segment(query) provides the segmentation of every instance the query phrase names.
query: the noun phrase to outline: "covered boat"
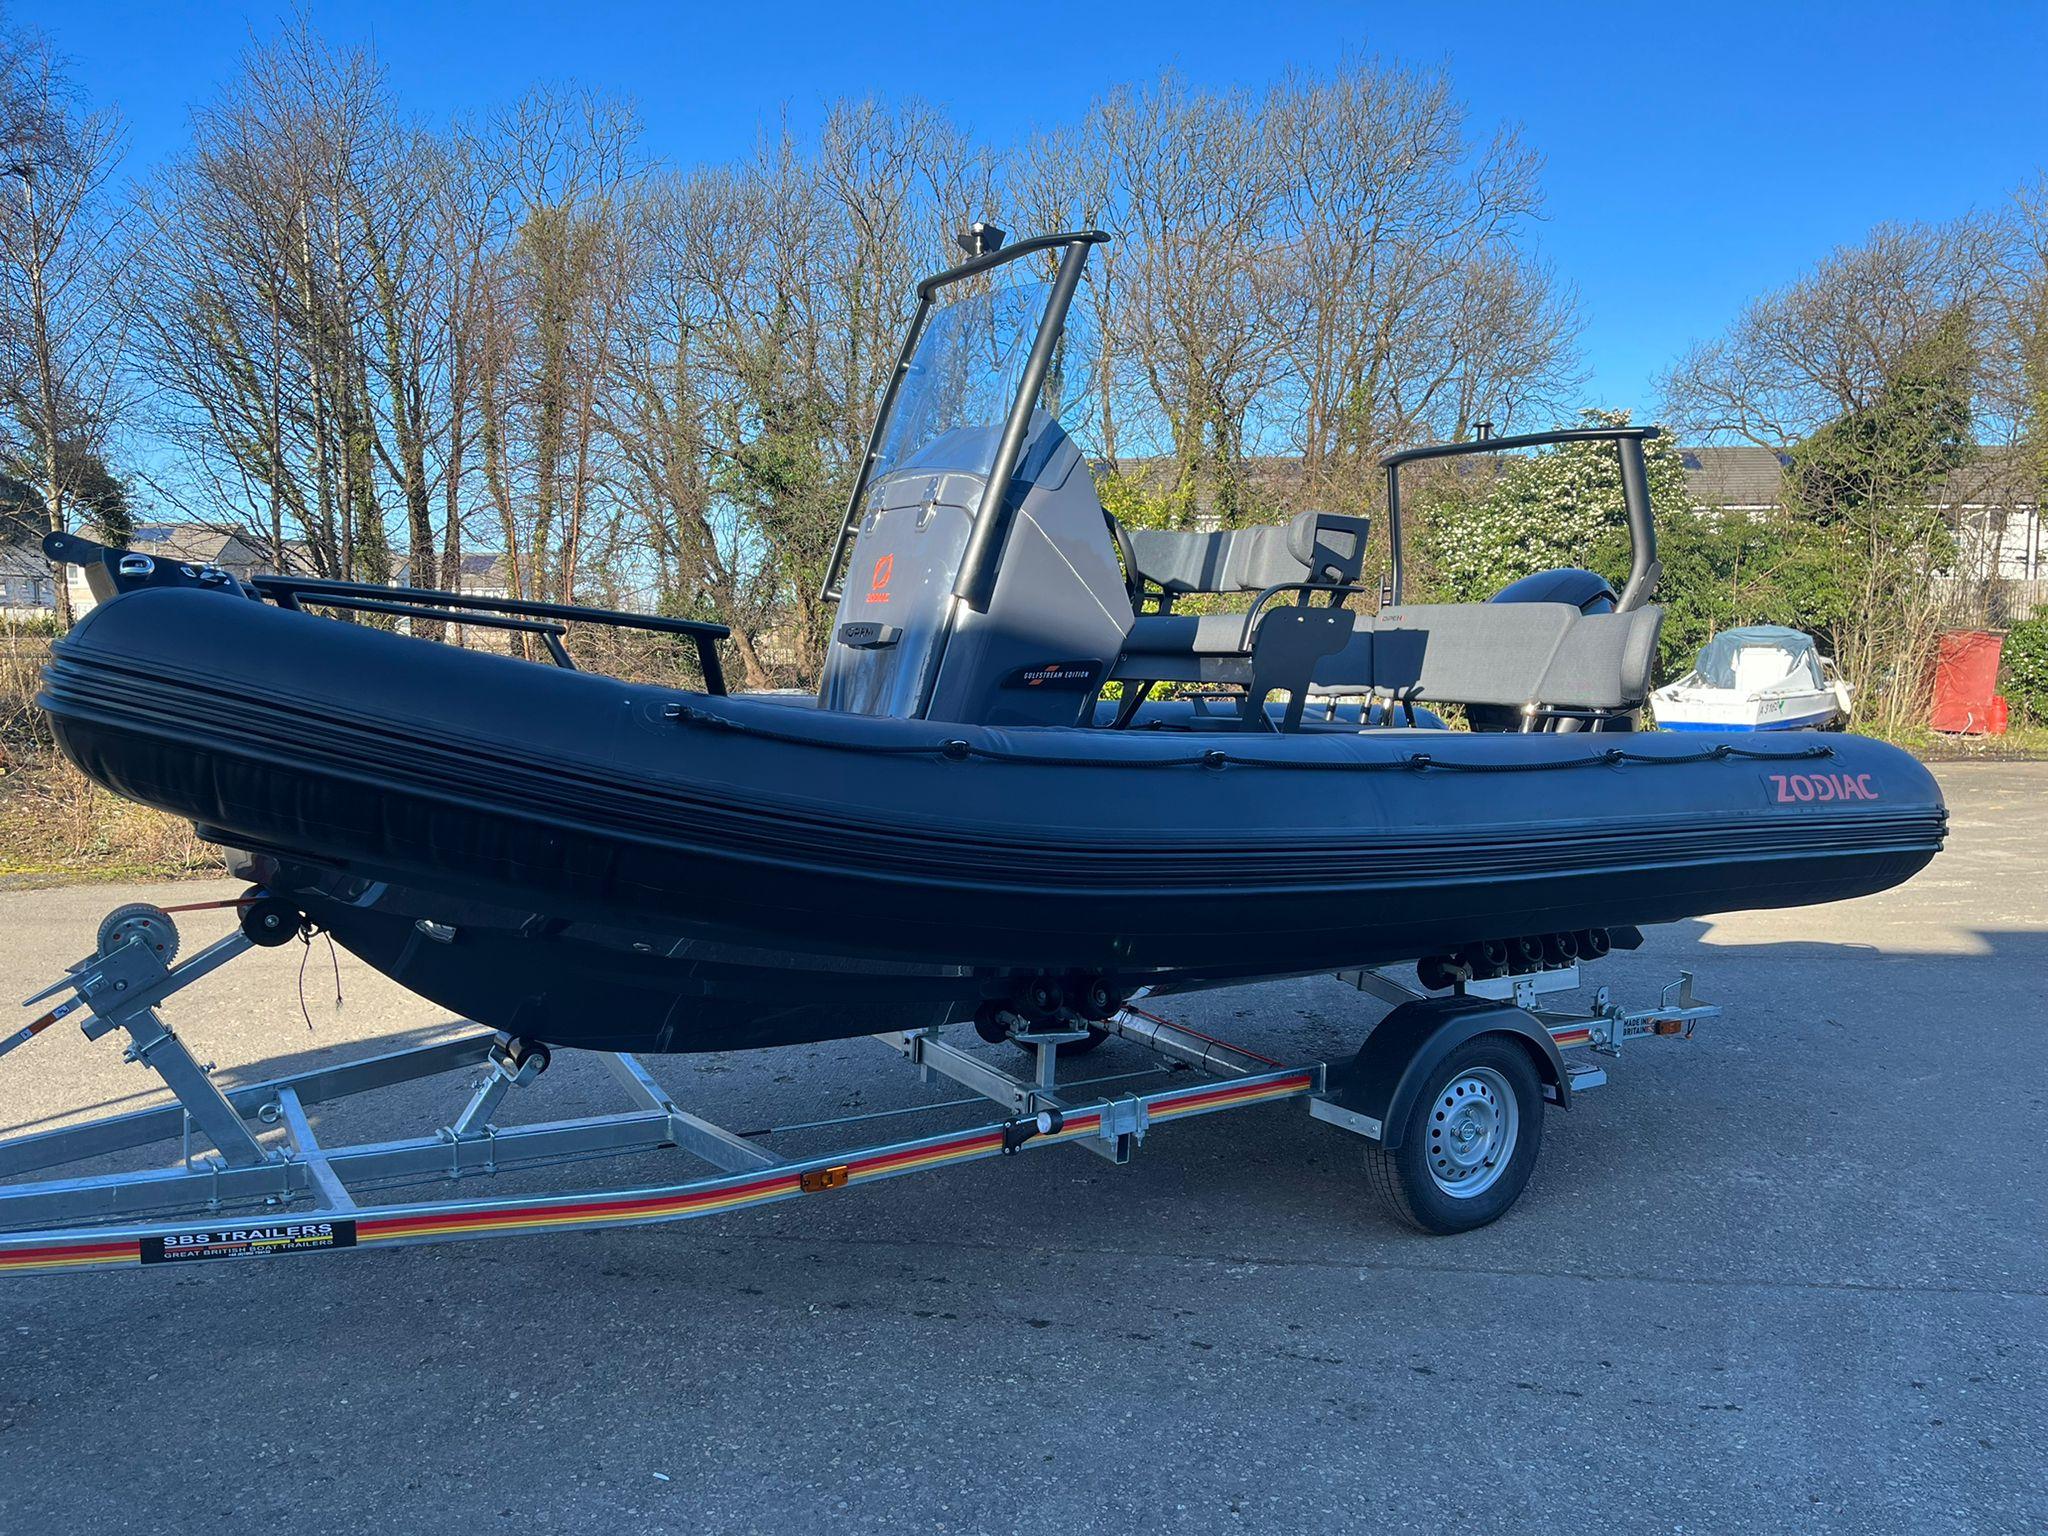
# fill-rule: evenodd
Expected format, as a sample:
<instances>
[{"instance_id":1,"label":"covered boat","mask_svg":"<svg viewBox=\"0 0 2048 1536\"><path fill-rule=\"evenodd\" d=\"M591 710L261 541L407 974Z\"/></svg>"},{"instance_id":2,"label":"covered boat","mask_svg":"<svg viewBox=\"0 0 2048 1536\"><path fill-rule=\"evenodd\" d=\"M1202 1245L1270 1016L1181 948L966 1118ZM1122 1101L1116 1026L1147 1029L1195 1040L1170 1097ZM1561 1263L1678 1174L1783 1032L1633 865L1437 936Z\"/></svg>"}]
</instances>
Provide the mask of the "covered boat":
<instances>
[{"instance_id":1,"label":"covered boat","mask_svg":"<svg viewBox=\"0 0 2048 1536\"><path fill-rule=\"evenodd\" d=\"M1136 987L1185 988L1411 959L1467 976L1604 948L1609 931L1722 911L1838 900L1902 882L1940 848L1946 814L1926 770L1881 742L1760 743L1633 733L1656 644L1655 561L1639 427L1422 449L1435 456L1594 436L1620 454L1636 552L1625 592L1592 602L1568 572L1527 600L1452 606L1402 602L1397 573L1367 613L1365 518L1313 512L1273 529L1126 531L1104 513L1086 462L1059 423L1056 362L1066 310L1096 234L1082 231L988 250L926 282L842 527L826 587L838 616L817 698L727 695L717 665L717 626L521 601L190 569L53 535L51 554L84 565L103 601L56 649L42 697L64 751L110 791L191 819L282 903L402 984L490 1026L561 1046L704 1052L967 1020L1102 1020ZM699 649L705 686L684 692L574 670L558 636L577 620L663 629ZM331 616L437 616L537 630L559 666L462 649ZM1426 703L1459 705L1507 730L1434 729ZM1175 604L1193 594L1239 594L1242 611L1189 613Z\"/></svg>"},{"instance_id":2,"label":"covered boat","mask_svg":"<svg viewBox=\"0 0 2048 1536\"><path fill-rule=\"evenodd\" d=\"M1691 672L1651 695L1655 723L1664 730L1698 732L1817 730L1839 728L1851 715L1851 689L1808 634L1781 626L1752 626L1721 631L1700 652Z\"/></svg>"}]
</instances>

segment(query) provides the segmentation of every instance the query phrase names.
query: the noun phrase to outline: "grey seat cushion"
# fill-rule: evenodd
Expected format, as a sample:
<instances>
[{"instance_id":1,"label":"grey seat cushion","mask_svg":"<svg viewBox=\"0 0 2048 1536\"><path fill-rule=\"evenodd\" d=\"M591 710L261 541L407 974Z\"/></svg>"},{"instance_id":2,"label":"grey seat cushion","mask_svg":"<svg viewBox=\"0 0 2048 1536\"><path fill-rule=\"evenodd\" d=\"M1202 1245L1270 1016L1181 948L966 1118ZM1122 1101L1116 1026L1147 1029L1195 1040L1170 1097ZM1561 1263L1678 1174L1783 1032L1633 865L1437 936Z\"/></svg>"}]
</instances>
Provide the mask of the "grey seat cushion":
<instances>
[{"instance_id":1,"label":"grey seat cushion","mask_svg":"<svg viewBox=\"0 0 2048 1536\"><path fill-rule=\"evenodd\" d=\"M1566 604L1500 604L1406 605L1384 609L1374 618L1373 681L1377 691L1393 696L1488 704L1522 704L1538 698L1545 671L1571 625L1582 616Z\"/></svg>"},{"instance_id":2,"label":"grey seat cushion","mask_svg":"<svg viewBox=\"0 0 2048 1536\"><path fill-rule=\"evenodd\" d=\"M1242 613L1200 615L1166 614L1137 616L1125 641L1126 656L1237 655L1245 649L1245 617Z\"/></svg>"},{"instance_id":3,"label":"grey seat cushion","mask_svg":"<svg viewBox=\"0 0 2048 1536\"><path fill-rule=\"evenodd\" d=\"M1541 702L1580 708L1629 708L1642 704L1650 693L1663 614L1663 608L1654 605L1628 612L1582 616L1568 631L1545 673Z\"/></svg>"},{"instance_id":4,"label":"grey seat cushion","mask_svg":"<svg viewBox=\"0 0 2048 1536\"><path fill-rule=\"evenodd\" d=\"M1202 532L1132 529L1128 535L1137 576L1169 594L1254 592L1311 579L1311 569L1318 570L1320 579L1354 580L1362 563L1368 519L1306 511L1282 526Z\"/></svg>"}]
</instances>

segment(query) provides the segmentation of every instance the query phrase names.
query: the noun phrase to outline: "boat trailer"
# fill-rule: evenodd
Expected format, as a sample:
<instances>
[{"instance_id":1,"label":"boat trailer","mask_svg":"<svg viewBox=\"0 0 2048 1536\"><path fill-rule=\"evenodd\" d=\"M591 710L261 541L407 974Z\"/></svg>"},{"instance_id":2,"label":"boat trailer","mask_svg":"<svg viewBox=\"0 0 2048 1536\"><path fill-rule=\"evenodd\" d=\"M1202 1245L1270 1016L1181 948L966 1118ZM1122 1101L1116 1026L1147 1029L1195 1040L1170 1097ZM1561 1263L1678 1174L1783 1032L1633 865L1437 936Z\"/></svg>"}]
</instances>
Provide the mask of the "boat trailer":
<instances>
[{"instance_id":1,"label":"boat trailer","mask_svg":"<svg viewBox=\"0 0 2048 1536\"><path fill-rule=\"evenodd\" d=\"M1544 1000L1581 987L1577 965L1459 984L1447 995L1424 994L1376 969L1343 973L1339 979L1394 1005L1352 1061L1286 1064L1154 1014L1143 994L1101 1024L1013 1029L1030 1070L1012 1071L925 1028L875 1035L929 1083L943 1078L975 1097L739 1134L683 1108L631 1054L599 1051L627 1105L610 1113L501 1127L493 1120L510 1095L531 1093L551 1062L547 1047L483 1028L428 1044L225 1089L157 1012L163 1002L252 949L310 938L287 902L258 893L214 905L237 910L237 929L180 962L173 915L149 904L119 907L101 925L97 950L27 1002L56 1004L0 1042L0 1057L71 1018L88 1040L124 1033L126 1059L155 1072L176 1102L0 1140L0 1274L92 1270L329 1252L530 1233L657 1224L836 1192L931 1168L1068 1145L1122 1165L1158 1124L1297 1099L1312 1116L1363 1139L1372 1181L1396 1213L1428 1232L1461 1231L1494 1219L1521 1193L1540 1141L1541 1108L1606 1082L1605 1063L1638 1037L1684 1035L1720 1009L1696 1000L1686 972L1653 1007L1623 1010L1600 987L1588 1009L1564 1012ZM656 1152L702 1165L652 1183L627 1182L539 1197L365 1203L373 1190L460 1182L504 1172ZM336 1145L316 1135L307 1110L377 1089L460 1073L474 1081L447 1121L409 1138ZM872 1125L987 1101L1000 1117L974 1126L796 1159L775 1150L777 1136ZM1113 1035L1156 1057L1151 1069L1089 1079L1072 1073L1079 1053ZM51 1177L54 1172L165 1141L179 1143L178 1161L160 1168ZM1177 1080L1133 1092L1137 1079Z\"/></svg>"}]
</instances>

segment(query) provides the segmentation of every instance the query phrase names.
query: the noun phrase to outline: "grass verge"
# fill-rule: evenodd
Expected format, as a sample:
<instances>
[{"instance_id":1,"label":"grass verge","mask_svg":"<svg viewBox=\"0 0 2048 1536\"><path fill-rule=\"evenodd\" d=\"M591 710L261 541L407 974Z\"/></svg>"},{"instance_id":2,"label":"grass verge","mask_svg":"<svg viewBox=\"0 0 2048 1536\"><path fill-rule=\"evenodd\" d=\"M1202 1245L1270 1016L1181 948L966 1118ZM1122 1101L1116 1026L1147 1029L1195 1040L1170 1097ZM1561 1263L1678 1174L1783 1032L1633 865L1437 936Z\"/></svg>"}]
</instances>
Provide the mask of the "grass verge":
<instances>
[{"instance_id":1,"label":"grass verge","mask_svg":"<svg viewBox=\"0 0 2048 1536\"><path fill-rule=\"evenodd\" d=\"M2048 726L2016 723L2002 736L1967 736L1938 733L1923 725L1911 727L1885 738L1929 762L1979 761L2031 761L2048 760Z\"/></svg>"},{"instance_id":2,"label":"grass verge","mask_svg":"<svg viewBox=\"0 0 2048 1536\"><path fill-rule=\"evenodd\" d=\"M224 870L218 849L196 838L189 823L115 797L91 783L56 751L19 746L9 749L4 772L0 772L0 886L16 888L43 884L166 879L219 875Z\"/></svg>"}]
</instances>

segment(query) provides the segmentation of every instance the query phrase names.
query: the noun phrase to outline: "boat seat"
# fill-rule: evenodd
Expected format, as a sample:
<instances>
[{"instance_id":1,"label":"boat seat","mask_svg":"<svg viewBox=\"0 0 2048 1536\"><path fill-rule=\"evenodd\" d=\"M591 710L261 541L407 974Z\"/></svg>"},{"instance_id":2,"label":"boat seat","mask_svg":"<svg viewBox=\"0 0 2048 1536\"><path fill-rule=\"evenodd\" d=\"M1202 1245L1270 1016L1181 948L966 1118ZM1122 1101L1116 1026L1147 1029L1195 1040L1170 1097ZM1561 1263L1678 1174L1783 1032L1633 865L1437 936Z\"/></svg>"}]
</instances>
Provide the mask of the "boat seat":
<instances>
[{"instance_id":1,"label":"boat seat","mask_svg":"<svg viewBox=\"0 0 2048 1536\"><path fill-rule=\"evenodd\" d=\"M1249 644L1245 631L1246 613L1193 615L1167 612L1137 616L1125 640L1126 654L1173 656L1238 656L1247 652Z\"/></svg>"},{"instance_id":2,"label":"boat seat","mask_svg":"<svg viewBox=\"0 0 2048 1536\"><path fill-rule=\"evenodd\" d=\"M1338 585L1355 581L1363 561L1369 519L1329 513L1303 512L1284 525L1200 532L1132 528L1127 534L1134 592L1149 584L1170 599L1181 595L1251 592L1302 582Z\"/></svg>"},{"instance_id":3,"label":"boat seat","mask_svg":"<svg viewBox=\"0 0 2048 1536\"><path fill-rule=\"evenodd\" d=\"M1111 676L1135 682L1224 683L1246 685L1251 681L1256 638L1251 620L1264 617L1292 601L1269 601L1259 613L1184 614L1171 611L1175 598L1197 594L1265 593L1300 586L1336 591L1355 582L1364 560L1369 519L1306 511L1280 526L1197 532L1131 529L1122 538L1135 602L1158 601L1159 611L1136 615Z\"/></svg>"},{"instance_id":4,"label":"boat seat","mask_svg":"<svg viewBox=\"0 0 2048 1536\"><path fill-rule=\"evenodd\" d=\"M1567 603L1479 603L1397 606L1358 622L1345 648L1316 665L1312 686L1316 694L1517 707L1533 703L1566 709L1622 710L1637 707L1648 697L1663 609L1654 605L1624 613L1585 614Z\"/></svg>"}]
</instances>

